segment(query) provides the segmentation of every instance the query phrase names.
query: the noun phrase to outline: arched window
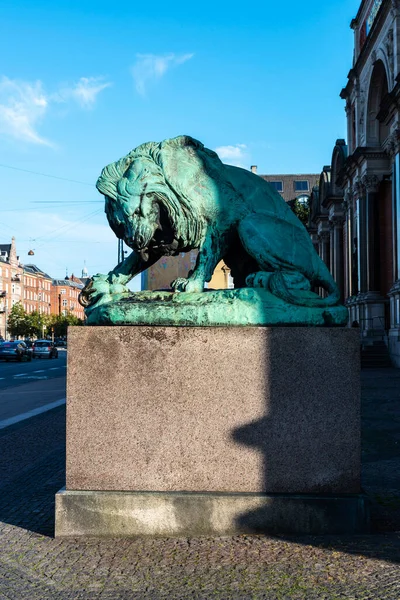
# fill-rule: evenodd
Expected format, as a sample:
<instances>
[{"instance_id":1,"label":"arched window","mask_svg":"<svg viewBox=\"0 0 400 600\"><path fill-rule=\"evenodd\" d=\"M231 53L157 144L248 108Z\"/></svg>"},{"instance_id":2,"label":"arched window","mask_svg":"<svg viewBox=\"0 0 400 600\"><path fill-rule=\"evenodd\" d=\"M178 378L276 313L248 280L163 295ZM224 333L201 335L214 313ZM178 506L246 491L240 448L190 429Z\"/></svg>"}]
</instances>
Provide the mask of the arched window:
<instances>
[{"instance_id":1,"label":"arched window","mask_svg":"<svg viewBox=\"0 0 400 600\"><path fill-rule=\"evenodd\" d=\"M386 72L383 62L380 60L375 63L371 78L368 98L367 113L367 146L380 146L386 138L389 132L389 127L382 118L378 119L380 111L382 107L382 101L388 93L388 84Z\"/></svg>"}]
</instances>

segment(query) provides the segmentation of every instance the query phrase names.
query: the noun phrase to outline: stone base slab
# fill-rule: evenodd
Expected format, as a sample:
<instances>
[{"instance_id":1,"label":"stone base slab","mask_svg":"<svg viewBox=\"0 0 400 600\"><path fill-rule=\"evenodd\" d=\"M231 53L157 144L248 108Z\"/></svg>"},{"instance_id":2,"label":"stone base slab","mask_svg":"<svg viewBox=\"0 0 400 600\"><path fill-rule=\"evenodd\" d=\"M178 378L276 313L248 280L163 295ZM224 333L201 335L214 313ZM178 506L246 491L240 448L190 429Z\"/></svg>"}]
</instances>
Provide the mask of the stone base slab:
<instances>
[{"instance_id":1,"label":"stone base slab","mask_svg":"<svg viewBox=\"0 0 400 600\"><path fill-rule=\"evenodd\" d=\"M357 330L344 328L178 327L69 327L68 341L66 490L93 491L289 494L360 494L360 404L359 339Z\"/></svg>"},{"instance_id":2,"label":"stone base slab","mask_svg":"<svg viewBox=\"0 0 400 600\"><path fill-rule=\"evenodd\" d=\"M55 537L102 536L167 536L195 537L202 536L219 536L255 533L284 534L355 534L368 532L368 507L366 498L362 495L351 495L331 496L327 495L239 494L220 494L139 492L69 491L61 490L56 496L56 516Z\"/></svg>"}]
</instances>

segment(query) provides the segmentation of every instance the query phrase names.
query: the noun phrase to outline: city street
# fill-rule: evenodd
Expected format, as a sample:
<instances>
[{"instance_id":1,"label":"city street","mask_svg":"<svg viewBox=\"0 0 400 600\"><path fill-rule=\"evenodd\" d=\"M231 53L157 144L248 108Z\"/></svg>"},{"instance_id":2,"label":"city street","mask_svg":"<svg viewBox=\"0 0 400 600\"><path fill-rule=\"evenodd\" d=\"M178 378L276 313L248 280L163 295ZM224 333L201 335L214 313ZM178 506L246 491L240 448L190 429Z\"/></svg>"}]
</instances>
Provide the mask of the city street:
<instances>
[{"instance_id":1,"label":"city street","mask_svg":"<svg viewBox=\"0 0 400 600\"><path fill-rule=\"evenodd\" d=\"M65 398L66 394L66 369L67 351L60 348L58 358L52 360L35 358L28 362L10 362L0 361L0 427L4 421L48 405Z\"/></svg>"}]
</instances>

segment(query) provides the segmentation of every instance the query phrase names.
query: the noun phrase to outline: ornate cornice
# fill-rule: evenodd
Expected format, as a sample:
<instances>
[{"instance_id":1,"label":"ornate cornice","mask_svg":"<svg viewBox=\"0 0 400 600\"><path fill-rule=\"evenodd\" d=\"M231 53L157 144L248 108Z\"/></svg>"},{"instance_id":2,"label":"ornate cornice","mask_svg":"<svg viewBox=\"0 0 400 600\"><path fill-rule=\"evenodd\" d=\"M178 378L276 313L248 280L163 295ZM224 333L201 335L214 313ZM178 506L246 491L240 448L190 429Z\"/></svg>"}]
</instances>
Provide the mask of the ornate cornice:
<instances>
[{"instance_id":1,"label":"ornate cornice","mask_svg":"<svg viewBox=\"0 0 400 600\"><path fill-rule=\"evenodd\" d=\"M366 189L364 184L360 181L356 181L353 185L352 190L353 194L353 198L355 198L364 197Z\"/></svg>"},{"instance_id":2,"label":"ornate cornice","mask_svg":"<svg viewBox=\"0 0 400 600\"><path fill-rule=\"evenodd\" d=\"M362 184L368 192L373 192L377 191L378 186L380 182L380 180L378 176L371 174L365 174L362 178L361 183L362 181Z\"/></svg>"},{"instance_id":3,"label":"ornate cornice","mask_svg":"<svg viewBox=\"0 0 400 600\"><path fill-rule=\"evenodd\" d=\"M331 228L339 227L343 225L345 219L344 215L337 215L337 214L331 216L329 222Z\"/></svg>"},{"instance_id":4,"label":"ornate cornice","mask_svg":"<svg viewBox=\"0 0 400 600\"><path fill-rule=\"evenodd\" d=\"M385 143L385 149L389 156L393 159L395 155L399 153L400 149L400 129L396 129L387 139Z\"/></svg>"}]
</instances>

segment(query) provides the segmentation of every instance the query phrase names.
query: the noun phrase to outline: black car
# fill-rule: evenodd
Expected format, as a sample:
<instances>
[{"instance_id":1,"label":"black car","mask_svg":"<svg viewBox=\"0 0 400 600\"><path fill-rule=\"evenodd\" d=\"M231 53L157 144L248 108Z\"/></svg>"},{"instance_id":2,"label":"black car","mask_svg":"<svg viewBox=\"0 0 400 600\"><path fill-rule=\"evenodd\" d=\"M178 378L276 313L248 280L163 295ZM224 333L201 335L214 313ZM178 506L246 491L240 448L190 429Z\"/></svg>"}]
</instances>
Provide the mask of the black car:
<instances>
[{"instance_id":1,"label":"black car","mask_svg":"<svg viewBox=\"0 0 400 600\"><path fill-rule=\"evenodd\" d=\"M32 357L31 351L23 341L7 341L0 344L0 360L4 360L7 361L11 360L24 361L30 361Z\"/></svg>"}]
</instances>

